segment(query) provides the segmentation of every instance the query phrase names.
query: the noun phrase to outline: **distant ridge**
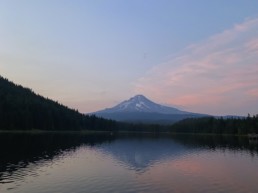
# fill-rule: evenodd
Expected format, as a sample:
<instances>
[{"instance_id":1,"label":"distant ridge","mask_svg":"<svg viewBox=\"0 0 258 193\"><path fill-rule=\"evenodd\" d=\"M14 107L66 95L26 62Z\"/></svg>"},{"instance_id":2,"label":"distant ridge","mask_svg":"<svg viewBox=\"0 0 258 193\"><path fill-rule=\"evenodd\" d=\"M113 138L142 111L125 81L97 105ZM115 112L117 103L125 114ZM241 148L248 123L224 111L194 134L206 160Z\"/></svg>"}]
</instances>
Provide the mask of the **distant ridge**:
<instances>
[{"instance_id":1,"label":"distant ridge","mask_svg":"<svg viewBox=\"0 0 258 193\"><path fill-rule=\"evenodd\" d=\"M173 107L170 107L158 104L150 100L146 97L142 95L137 95L126 100L111 108L109 108L92 113L99 117L120 121L131 122L146 123L169 124L179 121L186 118L202 117L209 116L209 115L195 113L183 111Z\"/></svg>"}]
</instances>

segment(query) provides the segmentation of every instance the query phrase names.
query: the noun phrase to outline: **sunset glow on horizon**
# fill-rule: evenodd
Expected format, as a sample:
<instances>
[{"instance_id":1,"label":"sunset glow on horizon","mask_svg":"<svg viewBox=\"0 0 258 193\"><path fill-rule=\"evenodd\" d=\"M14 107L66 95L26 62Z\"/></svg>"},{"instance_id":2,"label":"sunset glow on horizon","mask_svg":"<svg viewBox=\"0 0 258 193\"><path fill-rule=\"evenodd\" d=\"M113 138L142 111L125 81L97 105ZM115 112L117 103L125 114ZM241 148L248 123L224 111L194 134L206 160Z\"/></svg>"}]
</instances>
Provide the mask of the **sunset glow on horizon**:
<instances>
[{"instance_id":1,"label":"sunset glow on horizon","mask_svg":"<svg viewBox=\"0 0 258 193\"><path fill-rule=\"evenodd\" d=\"M158 103L175 107L186 111L216 115L237 115L258 114L258 2L238 0L234 1L221 1L211 2L200 0L194 2L174 0L148 1L121 1L117 0L103 1L59 0L53 1L11 0L2 0L0 4L0 75L16 83L32 89L37 93L85 113L91 112L110 107L137 94L142 94Z\"/></svg>"}]
</instances>

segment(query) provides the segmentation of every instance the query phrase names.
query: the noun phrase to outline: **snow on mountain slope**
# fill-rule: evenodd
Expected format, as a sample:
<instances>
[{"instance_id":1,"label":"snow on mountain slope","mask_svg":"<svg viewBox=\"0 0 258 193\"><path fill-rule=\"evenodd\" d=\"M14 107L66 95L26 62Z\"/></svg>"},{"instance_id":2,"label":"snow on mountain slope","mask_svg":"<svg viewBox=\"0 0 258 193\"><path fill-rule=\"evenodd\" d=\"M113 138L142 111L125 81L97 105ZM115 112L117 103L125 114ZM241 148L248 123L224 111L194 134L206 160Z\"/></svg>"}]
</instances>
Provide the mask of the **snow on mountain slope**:
<instances>
[{"instance_id":1,"label":"snow on mountain slope","mask_svg":"<svg viewBox=\"0 0 258 193\"><path fill-rule=\"evenodd\" d=\"M164 106L151 101L142 95L137 95L123 102L122 102L114 107L91 113L99 117L110 119L118 121L129 122L146 123L163 124L171 124L184 119L188 118L203 117L208 115L201 114L182 111L178 109L171 107Z\"/></svg>"},{"instance_id":2,"label":"snow on mountain slope","mask_svg":"<svg viewBox=\"0 0 258 193\"><path fill-rule=\"evenodd\" d=\"M137 95L111 108L107 108L107 109L96 112L96 114L101 113L110 113L129 112L141 112L152 113L171 114L188 114L188 112L181 111L175 108L166 106L160 105L151 101L144 96L142 95Z\"/></svg>"}]
</instances>

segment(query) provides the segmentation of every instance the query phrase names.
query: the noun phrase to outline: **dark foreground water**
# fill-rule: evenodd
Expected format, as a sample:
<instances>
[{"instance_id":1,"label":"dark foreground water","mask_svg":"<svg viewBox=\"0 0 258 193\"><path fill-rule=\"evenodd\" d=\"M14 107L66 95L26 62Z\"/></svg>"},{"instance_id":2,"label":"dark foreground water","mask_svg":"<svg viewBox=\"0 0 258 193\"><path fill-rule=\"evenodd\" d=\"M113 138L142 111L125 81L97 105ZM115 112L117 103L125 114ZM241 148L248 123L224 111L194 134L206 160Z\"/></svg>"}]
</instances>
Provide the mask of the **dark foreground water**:
<instances>
[{"instance_id":1,"label":"dark foreground water","mask_svg":"<svg viewBox=\"0 0 258 193\"><path fill-rule=\"evenodd\" d=\"M100 134L96 135L68 134L0 134L0 192L34 193L91 193L96 192L103 193L107 192L116 193L136 192L157 193L161 192L168 193L241 193L258 193L258 146L256 141L249 141L248 138L182 135L166 137L157 135L126 135L121 136Z\"/></svg>"}]
</instances>

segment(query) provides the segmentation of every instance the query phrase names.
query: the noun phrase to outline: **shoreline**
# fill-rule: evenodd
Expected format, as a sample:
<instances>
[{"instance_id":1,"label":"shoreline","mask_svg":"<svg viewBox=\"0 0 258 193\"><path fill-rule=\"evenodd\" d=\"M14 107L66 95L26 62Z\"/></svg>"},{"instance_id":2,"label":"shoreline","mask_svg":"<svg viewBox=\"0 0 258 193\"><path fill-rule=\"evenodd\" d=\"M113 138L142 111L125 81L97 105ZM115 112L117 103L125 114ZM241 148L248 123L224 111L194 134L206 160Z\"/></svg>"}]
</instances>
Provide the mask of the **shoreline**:
<instances>
[{"instance_id":1,"label":"shoreline","mask_svg":"<svg viewBox=\"0 0 258 193\"><path fill-rule=\"evenodd\" d=\"M188 135L207 136L226 136L245 137L249 137L250 134L241 135L237 134L227 134L207 133L193 133L173 132L160 132L142 131L138 131L140 132L134 131L104 131L82 130L78 131L68 130L61 130L63 131L57 130L50 131L48 130L0 130L0 134L6 133L21 134L52 134L50 133L57 134L111 134L109 135L118 134L149 134L168 135Z\"/></svg>"}]
</instances>

